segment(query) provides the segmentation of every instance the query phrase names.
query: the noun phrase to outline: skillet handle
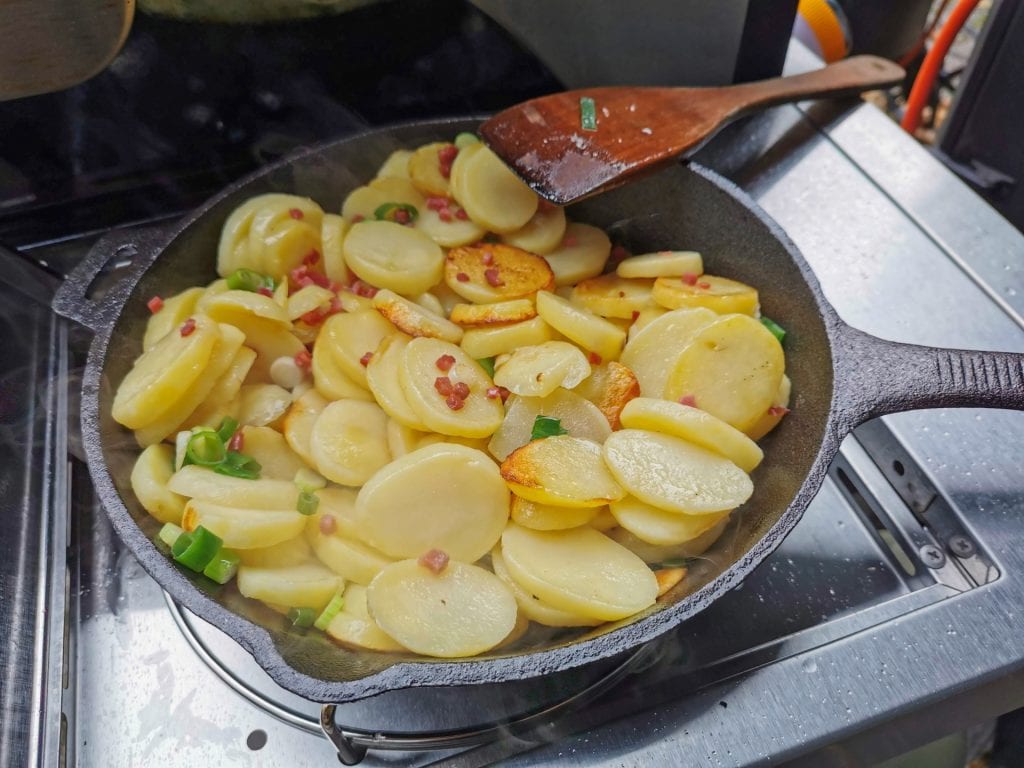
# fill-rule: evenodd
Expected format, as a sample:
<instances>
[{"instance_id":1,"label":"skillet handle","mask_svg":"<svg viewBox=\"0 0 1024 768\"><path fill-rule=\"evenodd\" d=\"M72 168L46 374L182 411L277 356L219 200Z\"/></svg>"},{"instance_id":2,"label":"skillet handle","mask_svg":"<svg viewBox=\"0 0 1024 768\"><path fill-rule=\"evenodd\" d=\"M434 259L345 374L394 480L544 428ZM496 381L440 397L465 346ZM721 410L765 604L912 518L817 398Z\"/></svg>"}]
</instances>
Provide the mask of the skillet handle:
<instances>
[{"instance_id":1,"label":"skillet handle","mask_svg":"<svg viewBox=\"0 0 1024 768\"><path fill-rule=\"evenodd\" d=\"M836 411L840 421L848 430L869 419L886 414L925 408L978 407L1024 410L1024 354L938 348L887 341L841 323L835 350L837 354L836 377L837 400Z\"/></svg>"}]
</instances>

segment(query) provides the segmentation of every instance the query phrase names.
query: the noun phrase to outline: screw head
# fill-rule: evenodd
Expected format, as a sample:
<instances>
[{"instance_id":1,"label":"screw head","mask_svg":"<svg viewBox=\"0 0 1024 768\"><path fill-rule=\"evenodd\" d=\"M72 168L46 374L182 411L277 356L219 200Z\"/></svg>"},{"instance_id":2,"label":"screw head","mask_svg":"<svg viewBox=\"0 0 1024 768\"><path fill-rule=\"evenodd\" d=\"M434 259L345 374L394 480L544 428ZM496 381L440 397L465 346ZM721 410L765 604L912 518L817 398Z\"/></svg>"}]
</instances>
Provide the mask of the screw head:
<instances>
[{"instance_id":1,"label":"screw head","mask_svg":"<svg viewBox=\"0 0 1024 768\"><path fill-rule=\"evenodd\" d=\"M946 558L941 549L931 544L926 544L919 549L919 555L922 561L927 567L935 569L945 566Z\"/></svg>"},{"instance_id":2,"label":"screw head","mask_svg":"<svg viewBox=\"0 0 1024 768\"><path fill-rule=\"evenodd\" d=\"M970 557L975 554L976 548L973 542L965 536L961 535L955 535L949 539L948 545L951 551L956 555L960 557Z\"/></svg>"}]
</instances>

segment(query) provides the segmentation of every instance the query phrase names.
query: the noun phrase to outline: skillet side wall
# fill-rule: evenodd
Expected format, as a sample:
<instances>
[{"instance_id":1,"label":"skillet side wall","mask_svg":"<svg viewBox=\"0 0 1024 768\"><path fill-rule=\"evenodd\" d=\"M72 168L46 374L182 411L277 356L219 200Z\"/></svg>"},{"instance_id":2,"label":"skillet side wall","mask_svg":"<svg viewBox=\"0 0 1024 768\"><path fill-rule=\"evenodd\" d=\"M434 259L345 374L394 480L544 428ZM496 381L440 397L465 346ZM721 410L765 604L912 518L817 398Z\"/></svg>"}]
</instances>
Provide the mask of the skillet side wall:
<instances>
[{"instance_id":1,"label":"skillet side wall","mask_svg":"<svg viewBox=\"0 0 1024 768\"><path fill-rule=\"evenodd\" d=\"M348 191L369 179L392 150L449 137L478 123L468 122L405 126L322 147L239 183L212 201L179 228L165 249L152 253L153 262L131 290L106 343L101 333L90 357L92 371L83 394L83 434L90 443L90 467L108 515L146 569L184 605L221 628L252 652L279 684L309 699L342 702L397 687L514 680L542 675L620 653L654 637L706 606L712 599L744 576L788 534L819 484L835 442L827 431L833 388L829 324L833 318L808 268L763 217L733 195L736 190L702 168L675 168L576 206L569 216L605 227L634 252L688 247L703 252L707 271L750 283L760 289L763 312L787 328L787 371L793 381L792 412L777 431L763 441L767 460L754 474L755 494L709 554L716 565L702 582L692 583L635 620L588 633L530 634L530 654L486 654L474 660L447 662L375 653L341 652L320 633L302 635L285 630L280 616L228 589L214 589L208 580L183 573L150 544L160 525L143 511L130 492L129 476L138 450L131 435L110 419L113 392L141 350L142 333L148 314L144 303L154 294L165 296L215 278L216 247L222 223L233 208L252 195L273 191L309 195L327 210L338 210Z\"/></svg>"}]
</instances>

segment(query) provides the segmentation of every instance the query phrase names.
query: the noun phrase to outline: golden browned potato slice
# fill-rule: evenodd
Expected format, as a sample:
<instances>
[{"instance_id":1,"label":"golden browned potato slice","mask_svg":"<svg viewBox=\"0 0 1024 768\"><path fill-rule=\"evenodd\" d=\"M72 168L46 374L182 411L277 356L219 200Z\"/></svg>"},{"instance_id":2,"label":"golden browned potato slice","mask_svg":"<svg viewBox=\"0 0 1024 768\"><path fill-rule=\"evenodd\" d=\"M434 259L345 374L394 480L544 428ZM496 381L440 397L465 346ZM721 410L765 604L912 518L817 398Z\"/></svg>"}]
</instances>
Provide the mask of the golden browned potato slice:
<instances>
[{"instance_id":1,"label":"golden browned potato slice","mask_svg":"<svg viewBox=\"0 0 1024 768\"><path fill-rule=\"evenodd\" d=\"M746 430L746 434L753 440L759 440L775 428L789 411L788 407L791 394L791 382L788 376L783 375L779 388L773 401L767 412L750 427Z\"/></svg>"},{"instance_id":2,"label":"golden browned potato slice","mask_svg":"<svg viewBox=\"0 0 1024 768\"><path fill-rule=\"evenodd\" d=\"M390 289L403 294L416 294L427 290L441 280L444 267L444 253L436 243L419 230L389 221L366 220L353 225L344 239L343 248L345 261L350 270L363 280L375 286Z\"/></svg>"},{"instance_id":3,"label":"golden browned potato slice","mask_svg":"<svg viewBox=\"0 0 1024 768\"><path fill-rule=\"evenodd\" d=\"M688 573L688 569L684 567L678 567L676 568L661 568L655 571L655 576L658 583L658 598L662 597L683 580Z\"/></svg>"},{"instance_id":4,"label":"golden browned potato slice","mask_svg":"<svg viewBox=\"0 0 1024 768\"><path fill-rule=\"evenodd\" d=\"M261 466L261 478L267 478L293 481L299 469L304 469L308 466L289 446L281 433L269 427L248 425L241 428L243 446L239 451L256 460Z\"/></svg>"},{"instance_id":5,"label":"golden browned potato slice","mask_svg":"<svg viewBox=\"0 0 1024 768\"><path fill-rule=\"evenodd\" d=\"M565 435L560 435L533 441L515 450L501 464L501 475L515 494L531 501L558 506L579 507L599 507L624 496L625 492L609 471L602 459L602 448L597 443Z\"/></svg>"},{"instance_id":6,"label":"golden browned potato slice","mask_svg":"<svg viewBox=\"0 0 1024 768\"><path fill-rule=\"evenodd\" d=\"M611 250L611 243L606 233L600 228L585 224L573 222L567 224L563 239L557 248L544 255L554 273L556 286L561 287L575 285L581 281L601 274L609 257Z\"/></svg>"},{"instance_id":7,"label":"golden browned potato slice","mask_svg":"<svg viewBox=\"0 0 1024 768\"><path fill-rule=\"evenodd\" d=\"M626 332L618 326L582 307L577 306L551 292L543 291L538 293L536 298L538 314L554 329L572 341L597 355L600 359L594 363L618 359L626 339Z\"/></svg>"},{"instance_id":8,"label":"golden browned potato slice","mask_svg":"<svg viewBox=\"0 0 1024 768\"><path fill-rule=\"evenodd\" d=\"M624 429L612 433L603 445L604 459L611 473L625 491L659 509L691 515L700 515L731 510L748 500L753 491L753 485L748 475L728 459L679 438L645 430Z\"/></svg>"},{"instance_id":9,"label":"golden browned potato slice","mask_svg":"<svg viewBox=\"0 0 1024 768\"><path fill-rule=\"evenodd\" d=\"M324 323L314 349L325 346L324 353L330 353L340 369L355 383L367 389L366 368L372 355L377 349L383 339L397 332L395 327L374 309L350 313L343 313L331 316Z\"/></svg>"},{"instance_id":10,"label":"golden browned potato slice","mask_svg":"<svg viewBox=\"0 0 1024 768\"><path fill-rule=\"evenodd\" d=\"M655 281L652 293L654 301L670 309L701 307L705 307L720 314L735 313L754 315L758 311L759 305L758 293L753 287L730 279L705 274L694 280L689 276L685 278L659 277Z\"/></svg>"},{"instance_id":11,"label":"golden browned potato slice","mask_svg":"<svg viewBox=\"0 0 1024 768\"><path fill-rule=\"evenodd\" d=\"M741 431L751 428L769 408L779 388L784 372L785 361L782 347L774 335L758 321L746 315L726 315L719 318L696 333L678 357L665 385L664 398L674 400L686 400L719 418Z\"/></svg>"},{"instance_id":12,"label":"golden browned potato slice","mask_svg":"<svg viewBox=\"0 0 1024 768\"><path fill-rule=\"evenodd\" d=\"M296 607L309 607L321 611L343 585L343 580L319 564L311 564L273 568L256 567L243 565L238 568L237 583L239 591L244 596L283 606Z\"/></svg>"},{"instance_id":13,"label":"golden browned potato slice","mask_svg":"<svg viewBox=\"0 0 1024 768\"><path fill-rule=\"evenodd\" d=\"M493 152L480 142L461 149L452 165L450 183L452 196L461 204L473 221L488 230L499 233L513 232L526 225L538 208L538 196L504 164Z\"/></svg>"},{"instance_id":14,"label":"golden browned potato slice","mask_svg":"<svg viewBox=\"0 0 1024 768\"><path fill-rule=\"evenodd\" d=\"M609 509L621 527L648 543L663 546L672 546L694 540L717 525L729 515L729 511L702 515L687 515L658 509L630 495L623 499L610 504Z\"/></svg>"},{"instance_id":15,"label":"golden browned potato slice","mask_svg":"<svg viewBox=\"0 0 1024 768\"><path fill-rule=\"evenodd\" d=\"M640 386L636 376L629 368L616 361L592 367L592 375L585 380L573 391L594 405L604 416L612 429L617 429L621 427L620 414L627 403L640 395Z\"/></svg>"},{"instance_id":16,"label":"golden browned potato slice","mask_svg":"<svg viewBox=\"0 0 1024 768\"><path fill-rule=\"evenodd\" d=\"M502 536L502 557L511 576L531 594L560 610L608 621L625 618L653 605L659 588L654 574L641 559L603 534L587 526L559 531L533 531L511 523Z\"/></svg>"},{"instance_id":17,"label":"golden browned potato slice","mask_svg":"<svg viewBox=\"0 0 1024 768\"><path fill-rule=\"evenodd\" d=\"M169 480L167 485L169 490L179 495L220 505L246 509L291 510L296 508L299 491L292 481L265 479L251 480L226 476L196 465L187 465L176 471Z\"/></svg>"},{"instance_id":18,"label":"golden browned potato slice","mask_svg":"<svg viewBox=\"0 0 1024 768\"><path fill-rule=\"evenodd\" d=\"M472 328L465 331L461 344L466 353L475 359L487 358L510 353L521 347L532 345L538 345L553 339L554 334L550 326L539 316L523 322L499 326Z\"/></svg>"},{"instance_id":19,"label":"golden browned potato slice","mask_svg":"<svg viewBox=\"0 0 1024 768\"><path fill-rule=\"evenodd\" d=\"M381 166L377 173L375 178L395 177L409 179L409 161L413 154L412 150L400 149L392 152Z\"/></svg>"},{"instance_id":20,"label":"golden browned potato slice","mask_svg":"<svg viewBox=\"0 0 1024 768\"><path fill-rule=\"evenodd\" d=\"M236 549L263 548L274 545L295 537L303 532L306 518L294 509L246 509L219 505L211 502L192 499L187 502L182 519L182 529L192 531L201 525L222 539L225 547Z\"/></svg>"},{"instance_id":21,"label":"golden browned potato slice","mask_svg":"<svg viewBox=\"0 0 1024 768\"><path fill-rule=\"evenodd\" d=\"M187 289L172 297L164 299L161 309L151 316L147 322L145 333L143 339L143 350L146 351L153 347L160 339L172 330L179 328L187 319L195 313L196 305L199 299L205 292L204 288L195 287Z\"/></svg>"},{"instance_id":22,"label":"golden browned potato slice","mask_svg":"<svg viewBox=\"0 0 1024 768\"><path fill-rule=\"evenodd\" d=\"M386 433L387 415L377 404L354 400L340 400L329 404L321 413L314 424L310 437L310 448L317 470L325 477L342 485L361 486L391 460Z\"/></svg>"},{"instance_id":23,"label":"golden browned potato slice","mask_svg":"<svg viewBox=\"0 0 1024 768\"><path fill-rule=\"evenodd\" d=\"M529 320L537 316L534 301L524 298L486 304L457 304L451 309L450 318L452 322L465 327L487 327L497 325L505 325Z\"/></svg>"},{"instance_id":24,"label":"golden browned potato slice","mask_svg":"<svg viewBox=\"0 0 1024 768\"><path fill-rule=\"evenodd\" d=\"M480 567L452 560L439 574L412 559L390 565L374 578L367 590L367 602L370 614L382 629L406 648L424 655L445 658L458 658L476 655L500 644L510 633L516 624L517 606L511 591L497 576Z\"/></svg>"},{"instance_id":25,"label":"golden browned potato slice","mask_svg":"<svg viewBox=\"0 0 1024 768\"><path fill-rule=\"evenodd\" d=\"M502 240L508 244L539 255L545 255L555 250L562 243L566 230L567 223L563 208L548 204L540 206L531 219L522 228L502 235Z\"/></svg>"},{"instance_id":26,"label":"golden browned potato slice","mask_svg":"<svg viewBox=\"0 0 1024 768\"><path fill-rule=\"evenodd\" d=\"M700 253L693 251L661 251L627 258L618 264L615 273L624 278L637 278L680 277L684 275L699 276L703 274L703 262Z\"/></svg>"},{"instance_id":27,"label":"golden browned potato slice","mask_svg":"<svg viewBox=\"0 0 1024 768\"><path fill-rule=\"evenodd\" d=\"M174 448L165 444L155 444L148 447L140 454L133 467L130 479L132 490L143 507L147 512L162 523L180 524L187 498L168 490L168 483L174 471Z\"/></svg>"},{"instance_id":28,"label":"golden browned potato slice","mask_svg":"<svg viewBox=\"0 0 1024 768\"><path fill-rule=\"evenodd\" d=\"M282 425L285 438L291 448L311 467L316 465L311 449L311 437L314 424L328 402L317 390L312 389L305 392L295 400L286 414Z\"/></svg>"},{"instance_id":29,"label":"golden browned potato slice","mask_svg":"<svg viewBox=\"0 0 1024 768\"><path fill-rule=\"evenodd\" d=\"M584 399L576 392L558 388L545 398L511 396L507 401L505 419L488 444L488 450L499 460L504 460L512 451L529 443L537 415L544 415L559 419L561 426L569 435L601 444L611 432L603 415L594 404Z\"/></svg>"},{"instance_id":30,"label":"golden browned potato slice","mask_svg":"<svg viewBox=\"0 0 1024 768\"><path fill-rule=\"evenodd\" d=\"M640 385L641 393L646 396L659 397L663 395L666 383L680 355L698 331L717 319L717 314L705 308L675 310L653 320L626 345L619 361L633 371Z\"/></svg>"},{"instance_id":31,"label":"golden browned potato slice","mask_svg":"<svg viewBox=\"0 0 1024 768\"><path fill-rule=\"evenodd\" d=\"M401 385L399 370L403 364L406 347L411 339L403 334L394 334L383 339L366 368L367 381L377 404L394 420L412 430L416 430L421 433L429 431L410 404ZM389 429L388 434L389 446L391 441Z\"/></svg>"},{"instance_id":32,"label":"golden browned potato slice","mask_svg":"<svg viewBox=\"0 0 1024 768\"><path fill-rule=\"evenodd\" d=\"M561 627L586 626L597 626L602 620L559 609L539 599L515 581L505 564L499 545L490 553L494 572L511 590L521 613L531 620L546 626Z\"/></svg>"},{"instance_id":33,"label":"golden browned potato slice","mask_svg":"<svg viewBox=\"0 0 1024 768\"><path fill-rule=\"evenodd\" d=\"M589 523L598 514L598 508L584 508L558 507L529 501L513 494L510 514L512 521L524 527L536 530L561 530L575 527Z\"/></svg>"},{"instance_id":34,"label":"golden browned potato slice","mask_svg":"<svg viewBox=\"0 0 1024 768\"><path fill-rule=\"evenodd\" d=\"M531 296L539 290L551 289L554 285L554 277L550 267L543 257L499 242L452 248L448 253L444 266L444 280L450 289L468 301L481 304L492 303Z\"/></svg>"},{"instance_id":35,"label":"golden browned potato slice","mask_svg":"<svg viewBox=\"0 0 1024 768\"><path fill-rule=\"evenodd\" d=\"M384 632L368 613L365 585L351 583L347 585L343 597L343 608L332 620L326 630L327 634L346 646L382 652L394 652L407 650Z\"/></svg>"},{"instance_id":36,"label":"golden browned potato slice","mask_svg":"<svg viewBox=\"0 0 1024 768\"><path fill-rule=\"evenodd\" d=\"M422 194L439 197L446 197L450 196L449 181L442 173L439 153L443 150L454 146L447 142L436 142L419 147L414 151L408 163L408 173L412 182Z\"/></svg>"},{"instance_id":37,"label":"golden browned potato slice","mask_svg":"<svg viewBox=\"0 0 1024 768\"><path fill-rule=\"evenodd\" d=\"M551 341L538 345L519 348L512 353L509 359L497 368L494 378L495 384L505 387L511 392L520 396L545 397L560 387L570 390L590 375L591 369L586 357L575 345L561 341Z\"/></svg>"},{"instance_id":38,"label":"golden browned potato slice","mask_svg":"<svg viewBox=\"0 0 1024 768\"><path fill-rule=\"evenodd\" d=\"M373 305L375 309L401 331L413 337L423 336L440 339L456 344L461 341L463 334L462 328L449 320L387 289L382 289L373 297Z\"/></svg>"},{"instance_id":39,"label":"golden browned potato slice","mask_svg":"<svg viewBox=\"0 0 1024 768\"><path fill-rule=\"evenodd\" d=\"M251 566L277 568L313 563L313 553L305 537L299 536L269 547L237 551L242 564Z\"/></svg>"},{"instance_id":40,"label":"golden browned potato slice","mask_svg":"<svg viewBox=\"0 0 1024 768\"><path fill-rule=\"evenodd\" d=\"M644 309L655 304L652 294L653 280L624 278L617 274L606 274L579 282L574 288L572 294L572 302L604 317L632 320L634 316Z\"/></svg>"}]
</instances>

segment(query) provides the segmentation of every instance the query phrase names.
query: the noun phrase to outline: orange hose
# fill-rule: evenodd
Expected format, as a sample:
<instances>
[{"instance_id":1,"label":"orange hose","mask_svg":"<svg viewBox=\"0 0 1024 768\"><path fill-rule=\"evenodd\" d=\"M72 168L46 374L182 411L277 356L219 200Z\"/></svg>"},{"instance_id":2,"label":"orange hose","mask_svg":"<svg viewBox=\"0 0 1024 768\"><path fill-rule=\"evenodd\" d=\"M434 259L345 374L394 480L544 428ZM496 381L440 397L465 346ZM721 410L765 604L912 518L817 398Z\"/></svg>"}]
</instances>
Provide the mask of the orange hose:
<instances>
[{"instance_id":1,"label":"orange hose","mask_svg":"<svg viewBox=\"0 0 1024 768\"><path fill-rule=\"evenodd\" d=\"M942 0L932 19L914 45L898 61L899 65L905 68L909 66L915 60L942 19L942 16L951 0Z\"/></svg>"},{"instance_id":2,"label":"orange hose","mask_svg":"<svg viewBox=\"0 0 1024 768\"><path fill-rule=\"evenodd\" d=\"M933 45L926 55L910 92L901 127L909 133L914 133L920 124L922 111L926 105L946 55L957 35L981 0L960 0L940 30Z\"/></svg>"}]
</instances>

